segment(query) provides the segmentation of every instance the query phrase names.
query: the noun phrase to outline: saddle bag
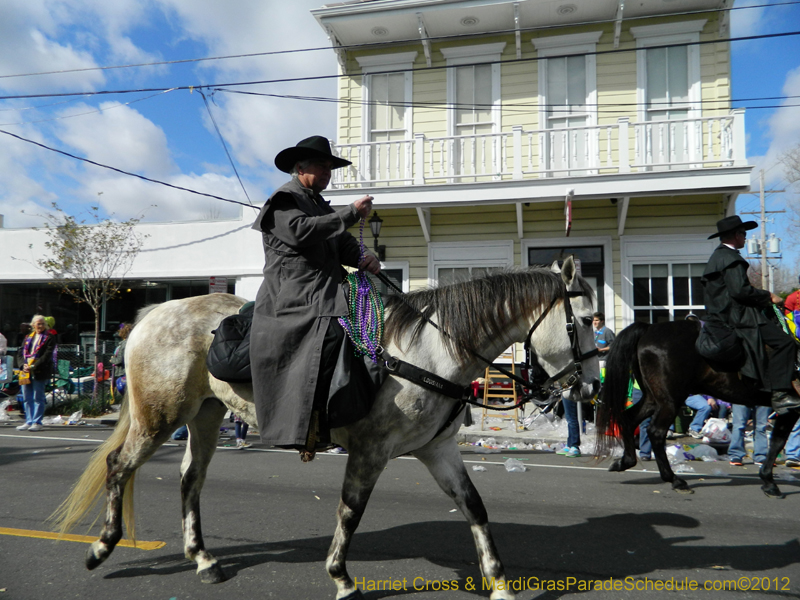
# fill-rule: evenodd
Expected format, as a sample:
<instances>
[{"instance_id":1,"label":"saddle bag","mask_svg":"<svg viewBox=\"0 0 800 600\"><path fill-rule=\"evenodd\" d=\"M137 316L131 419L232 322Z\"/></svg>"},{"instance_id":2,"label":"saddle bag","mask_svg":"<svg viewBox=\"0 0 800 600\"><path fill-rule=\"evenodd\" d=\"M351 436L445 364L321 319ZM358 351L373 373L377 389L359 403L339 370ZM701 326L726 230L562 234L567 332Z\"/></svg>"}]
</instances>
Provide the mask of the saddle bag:
<instances>
[{"instance_id":1,"label":"saddle bag","mask_svg":"<svg viewBox=\"0 0 800 600\"><path fill-rule=\"evenodd\" d=\"M211 375L220 380L231 383L246 383L252 381L249 352L250 342L250 333L253 315L254 303L250 302L244 305L238 314L229 316L222 320L218 328L212 332L214 337L208 353L206 364Z\"/></svg>"},{"instance_id":2,"label":"saddle bag","mask_svg":"<svg viewBox=\"0 0 800 600\"><path fill-rule=\"evenodd\" d=\"M709 361L729 365L741 365L746 357L743 345L735 330L725 323L714 321L704 321L695 345L697 352Z\"/></svg>"}]
</instances>

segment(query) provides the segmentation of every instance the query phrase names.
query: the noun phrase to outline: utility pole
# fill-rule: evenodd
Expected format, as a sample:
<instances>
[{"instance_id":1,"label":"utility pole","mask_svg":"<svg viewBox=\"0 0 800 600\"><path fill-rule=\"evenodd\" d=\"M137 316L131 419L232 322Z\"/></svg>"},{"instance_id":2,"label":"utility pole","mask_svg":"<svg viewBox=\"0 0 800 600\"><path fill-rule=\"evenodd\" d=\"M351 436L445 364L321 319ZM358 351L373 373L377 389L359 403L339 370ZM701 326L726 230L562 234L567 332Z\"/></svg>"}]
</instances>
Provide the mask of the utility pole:
<instances>
[{"instance_id":1,"label":"utility pole","mask_svg":"<svg viewBox=\"0 0 800 600\"><path fill-rule=\"evenodd\" d=\"M767 214L787 212L785 210L775 211L766 211L765 186L765 174L762 168L759 173L760 191L758 192L760 197L760 213L752 212L744 212L740 214L760 214L761 227L759 249L760 254L761 276L762 289L772 291L774 288L774 278L771 273L773 267L769 266L770 272L768 276L767 245L767 236L766 227L767 223L766 216ZM771 193L780 192L785 192L785 190L767 190ZM756 192L743 192L746 193L754 194Z\"/></svg>"}]
</instances>

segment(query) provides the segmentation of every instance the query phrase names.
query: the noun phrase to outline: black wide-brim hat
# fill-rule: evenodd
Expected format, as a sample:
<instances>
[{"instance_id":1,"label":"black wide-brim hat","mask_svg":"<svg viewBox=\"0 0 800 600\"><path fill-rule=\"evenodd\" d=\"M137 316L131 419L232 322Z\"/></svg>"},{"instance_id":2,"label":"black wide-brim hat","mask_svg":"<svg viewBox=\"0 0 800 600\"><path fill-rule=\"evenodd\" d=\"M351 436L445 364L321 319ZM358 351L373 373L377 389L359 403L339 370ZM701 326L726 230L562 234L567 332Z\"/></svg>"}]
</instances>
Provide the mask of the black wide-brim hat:
<instances>
[{"instance_id":1,"label":"black wide-brim hat","mask_svg":"<svg viewBox=\"0 0 800 600\"><path fill-rule=\"evenodd\" d=\"M275 164L278 169L286 173L290 173L295 164L299 161L316 158L330 160L332 164L332 169L335 169L351 165L350 161L334 156L331 151L329 140L321 136L313 136L300 141L296 146L285 149L278 153L275 159Z\"/></svg>"},{"instance_id":2,"label":"black wide-brim hat","mask_svg":"<svg viewBox=\"0 0 800 600\"><path fill-rule=\"evenodd\" d=\"M717 223L717 233L710 235L708 239L716 238L725 233L739 229L750 230L754 229L758 227L758 222L752 221L742 222L741 218L737 215L735 215L719 220Z\"/></svg>"}]
</instances>

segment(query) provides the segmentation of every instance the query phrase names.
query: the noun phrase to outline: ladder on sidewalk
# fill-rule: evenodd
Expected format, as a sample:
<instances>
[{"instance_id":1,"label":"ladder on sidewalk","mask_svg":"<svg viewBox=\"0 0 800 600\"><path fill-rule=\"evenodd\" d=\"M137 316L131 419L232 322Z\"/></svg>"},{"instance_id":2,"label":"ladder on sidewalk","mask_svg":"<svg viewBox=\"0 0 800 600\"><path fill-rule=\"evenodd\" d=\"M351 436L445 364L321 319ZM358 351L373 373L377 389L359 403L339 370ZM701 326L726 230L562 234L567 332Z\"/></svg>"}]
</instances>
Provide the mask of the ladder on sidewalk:
<instances>
[{"instance_id":1,"label":"ladder on sidewalk","mask_svg":"<svg viewBox=\"0 0 800 600\"><path fill-rule=\"evenodd\" d=\"M513 406L518 402L517 384L508 376L490 366L486 368L484 376L481 424L481 428L483 432L488 411L486 407L490 405L491 399L503 399L501 403L493 402L491 406L500 406L504 405ZM509 347L493 362L504 365L506 369L516 376L515 364L516 350L516 343ZM490 416L494 418L513 420L515 425L515 431L521 431L520 421L522 408L515 408L508 413L495 411L491 411Z\"/></svg>"}]
</instances>

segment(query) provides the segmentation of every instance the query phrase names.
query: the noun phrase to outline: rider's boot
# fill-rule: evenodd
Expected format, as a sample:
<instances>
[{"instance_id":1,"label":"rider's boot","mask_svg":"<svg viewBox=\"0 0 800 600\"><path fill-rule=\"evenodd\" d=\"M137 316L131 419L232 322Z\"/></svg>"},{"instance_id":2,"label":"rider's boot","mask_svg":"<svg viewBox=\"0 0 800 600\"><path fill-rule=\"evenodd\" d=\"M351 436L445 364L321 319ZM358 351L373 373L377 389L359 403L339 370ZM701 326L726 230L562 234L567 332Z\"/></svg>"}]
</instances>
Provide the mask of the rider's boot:
<instances>
[{"instance_id":1,"label":"rider's boot","mask_svg":"<svg viewBox=\"0 0 800 600\"><path fill-rule=\"evenodd\" d=\"M779 415L785 414L792 410L800 410L800 397L793 395L786 391L773 391L771 401L772 407L776 412Z\"/></svg>"}]
</instances>

